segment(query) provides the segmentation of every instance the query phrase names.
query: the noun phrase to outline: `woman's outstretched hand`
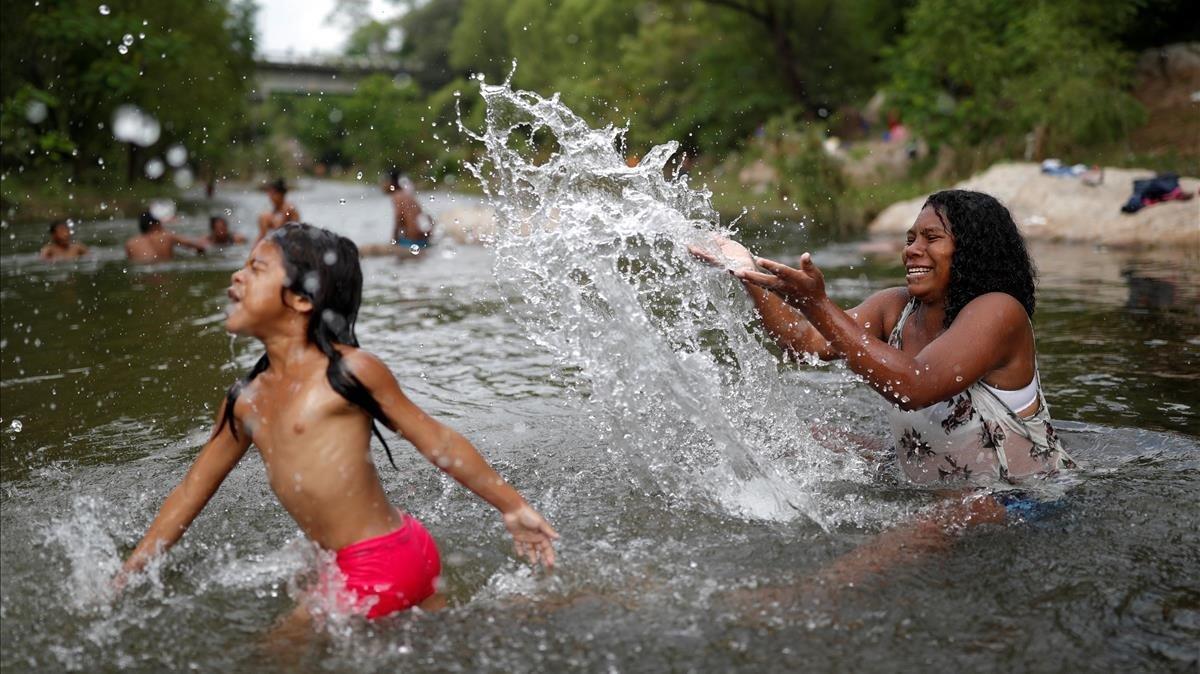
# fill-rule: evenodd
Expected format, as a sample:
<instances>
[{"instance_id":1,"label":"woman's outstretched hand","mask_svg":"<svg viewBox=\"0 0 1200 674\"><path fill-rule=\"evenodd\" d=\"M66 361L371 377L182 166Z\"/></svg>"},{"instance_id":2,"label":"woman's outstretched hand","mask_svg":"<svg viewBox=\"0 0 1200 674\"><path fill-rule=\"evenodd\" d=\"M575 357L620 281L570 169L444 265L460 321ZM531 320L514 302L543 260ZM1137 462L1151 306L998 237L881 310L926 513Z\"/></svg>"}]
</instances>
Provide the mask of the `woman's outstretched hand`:
<instances>
[{"instance_id":1,"label":"woman's outstretched hand","mask_svg":"<svg viewBox=\"0 0 1200 674\"><path fill-rule=\"evenodd\" d=\"M744 269L730 270L734 275L742 280L775 293L790 304L799 308L825 297L825 288L823 275L811 260L811 255L806 252L801 256L799 269L789 267L783 264L764 258L755 258L754 262L768 273Z\"/></svg>"},{"instance_id":2,"label":"woman's outstretched hand","mask_svg":"<svg viewBox=\"0 0 1200 674\"><path fill-rule=\"evenodd\" d=\"M725 268L732 272L740 270L755 270L756 268L753 256L742 244L722 236L714 236L708 244L704 246L689 245L688 250L695 258L714 266Z\"/></svg>"},{"instance_id":3,"label":"woman's outstretched hand","mask_svg":"<svg viewBox=\"0 0 1200 674\"><path fill-rule=\"evenodd\" d=\"M514 540L514 546L517 554L536 564L540 561L546 568L552 568L555 563L555 553L551 542L560 536L538 512L528 505L524 505L512 511L503 514L504 523Z\"/></svg>"}]
</instances>

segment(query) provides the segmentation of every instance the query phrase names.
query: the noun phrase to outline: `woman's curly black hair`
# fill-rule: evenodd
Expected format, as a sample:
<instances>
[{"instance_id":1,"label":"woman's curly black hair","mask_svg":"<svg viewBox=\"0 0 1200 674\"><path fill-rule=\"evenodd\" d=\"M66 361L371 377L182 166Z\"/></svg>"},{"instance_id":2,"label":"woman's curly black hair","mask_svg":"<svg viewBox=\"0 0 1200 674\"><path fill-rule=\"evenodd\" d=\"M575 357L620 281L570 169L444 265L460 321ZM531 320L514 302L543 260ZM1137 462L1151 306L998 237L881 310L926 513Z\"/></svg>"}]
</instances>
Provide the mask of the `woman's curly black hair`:
<instances>
[{"instance_id":1,"label":"woman's curly black hair","mask_svg":"<svg viewBox=\"0 0 1200 674\"><path fill-rule=\"evenodd\" d=\"M932 194L922 207L931 207L953 238L954 244L944 325L948 328L962 308L975 298L990 292L1002 292L1010 295L1023 305L1028 315L1032 317L1035 309L1035 287L1036 271L1023 239L1008 209L992 196L978 192L963 190L946 190Z\"/></svg>"}]
</instances>

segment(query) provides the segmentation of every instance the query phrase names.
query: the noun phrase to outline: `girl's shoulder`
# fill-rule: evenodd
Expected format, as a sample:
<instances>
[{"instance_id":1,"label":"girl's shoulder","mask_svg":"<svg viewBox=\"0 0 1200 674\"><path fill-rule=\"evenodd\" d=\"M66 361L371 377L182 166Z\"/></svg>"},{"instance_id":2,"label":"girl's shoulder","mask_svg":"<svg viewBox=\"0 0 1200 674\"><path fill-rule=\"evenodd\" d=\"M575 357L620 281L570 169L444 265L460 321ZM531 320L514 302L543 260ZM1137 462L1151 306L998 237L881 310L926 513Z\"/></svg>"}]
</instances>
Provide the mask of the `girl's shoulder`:
<instances>
[{"instance_id":1,"label":"girl's shoulder","mask_svg":"<svg viewBox=\"0 0 1200 674\"><path fill-rule=\"evenodd\" d=\"M390 370L379 357L370 352L358 347L344 344L336 344L335 347L340 355L345 366L350 372L366 384L368 379L373 379Z\"/></svg>"}]
</instances>

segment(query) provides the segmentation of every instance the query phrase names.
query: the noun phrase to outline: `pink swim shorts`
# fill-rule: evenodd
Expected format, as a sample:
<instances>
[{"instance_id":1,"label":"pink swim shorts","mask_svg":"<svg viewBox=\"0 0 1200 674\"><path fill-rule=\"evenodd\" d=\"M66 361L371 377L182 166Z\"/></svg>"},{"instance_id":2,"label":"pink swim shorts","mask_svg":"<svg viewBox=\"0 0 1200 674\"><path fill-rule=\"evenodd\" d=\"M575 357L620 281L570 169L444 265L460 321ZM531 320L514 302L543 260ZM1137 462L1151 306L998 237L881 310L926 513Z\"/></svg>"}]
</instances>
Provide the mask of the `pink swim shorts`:
<instances>
[{"instance_id":1,"label":"pink swim shorts","mask_svg":"<svg viewBox=\"0 0 1200 674\"><path fill-rule=\"evenodd\" d=\"M437 580L441 572L440 556L435 542L421 523L405 513L401 526L391 533L354 543L339 550L336 554L336 564L345 578L345 588L355 594L359 604L373 601L367 613L367 619L374 619L415 606L434 594Z\"/></svg>"}]
</instances>

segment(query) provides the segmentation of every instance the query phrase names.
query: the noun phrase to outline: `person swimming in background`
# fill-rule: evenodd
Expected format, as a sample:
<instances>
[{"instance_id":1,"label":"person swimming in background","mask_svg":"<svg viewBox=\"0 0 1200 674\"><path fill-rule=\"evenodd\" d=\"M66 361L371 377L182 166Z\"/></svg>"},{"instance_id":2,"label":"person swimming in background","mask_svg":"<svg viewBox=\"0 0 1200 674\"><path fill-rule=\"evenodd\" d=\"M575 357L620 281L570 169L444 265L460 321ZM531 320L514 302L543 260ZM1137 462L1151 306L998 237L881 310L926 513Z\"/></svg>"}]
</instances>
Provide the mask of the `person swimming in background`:
<instances>
[{"instance_id":1,"label":"person swimming in background","mask_svg":"<svg viewBox=\"0 0 1200 674\"><path fill-rule=\"evenodd\" d=\"M388 367L375 356L358 348L354 328L361 300L362 274L355 243L337 234L305 224L288 223L256 244L243 268L232 275L225 328L232 334L254 336L267 350L247 375L228 389L209 438L180 484L172 491L115 581L118 589L153 557L176 543L252 443L258 448L272 491L310 540L336 555L337 574L324 573L321 585L332 583L345 609L376 618L415 606L438 609L444 602L436 587L441 565L437 546L420 522L390 504L369 453L372 431L383 441L374 422L379 422L412 443L425 458L499 510L520 556L553 567L555 530L515 489L502 479L468 440L423 412L405 396ZM287 622L293 631L308 623L311 611L302 600Z\"/></svg>"},{"instance_id":2,"label":"person swimming in background","mask_svg":"<svg viewBox=\"0 0 1200 674\"><path fill-rule=\"evenodd\" d=\"M414 247L423 248L429 246L433 228L433 221L424 211L416 198L412 181L393 168L388 174L383 191L390 196L394 211L394 222L392 238L396 245L406 249Z\"/></svg>"},{"instance_id":3,"label":"person swimming in background","mask_svg":"<svg viewBox=\"0 0 1200 674\"><path fill-rule=\"evenodd\" d=\"M203 240L207 246L214 247L245 243L246 239L244 236L231 232L229 228L229 224L225 217L219 215L210 217L210 232Z\"/></svg>"},{"instance_id":4,"label":"person swimming in background","mask_svg":"<svg viewBox=\"0 0 1200 674\"><path fill-rule=\"evenodd\" d=\"M50 240L39 250L39 256L42 260L51 261L66 259L75 259L86 255L89 250L87 246L73 241L72 233L68 222L64 220L59 220L51 223L49 227Z\"/></svg>"},{"instance_id":5,"label":"person swimming in background","mask_svg":"<svg viewBox=\"0 0 1200 674\"><path fill-rule=\"evenodd\" d=\"M823 275L805 252L797 269L754 256L738 243L721 238L708 248L692 247L694 256L725 268L743 282L769 335L788 353L815 354L824 360L841 359L891 404L888 410L899 467L909 481L962 494L965 498L951 499L931 517L888 532L844 562L835 576L853 577L864 569L882 568L894 560L949 544L949 533L965 524L1003 521L1030 512L1030 502L1011 489L1073 465L1053 426L1038 375L1032 317L1035 306L1035 271L1023 240L1007 208L988 194L950 189L930 195L908 234L901 258L906 271L905 286L878 291L849 312L836 306L826 293ZM978 487L994 490L991 498Z\"/></svg>"},{"instance_id":6,"label":"person swimming in background","mask_svg":"<svg viewBox=\"0 0 1200 674\"><path fill-rule=\"evenodd\" d=\"M126 257L131 261L138 263L155 263L173 259L175 246L189 248L201 254L206 251L206 244L202 241L179 235L164 228L159 218L147 211L141 214L138 221L140 234L127 240L125 244Z\"/></svg>"},{"instance_id":7,"label":"person swimming in background","mask_svg":"<svg viewBox=\"0 0 1200 674\"><path fill-rule=\"evenodd\" d=\"M271 205L271 210L258 216L258 235L255 242L262 240L270 231L278 228L289 222L300 222L300 215L296 207L285 199L289 190L286 181L282 178L278 178L265 186L265 190Z\"/></svg>"}]
</instances>

